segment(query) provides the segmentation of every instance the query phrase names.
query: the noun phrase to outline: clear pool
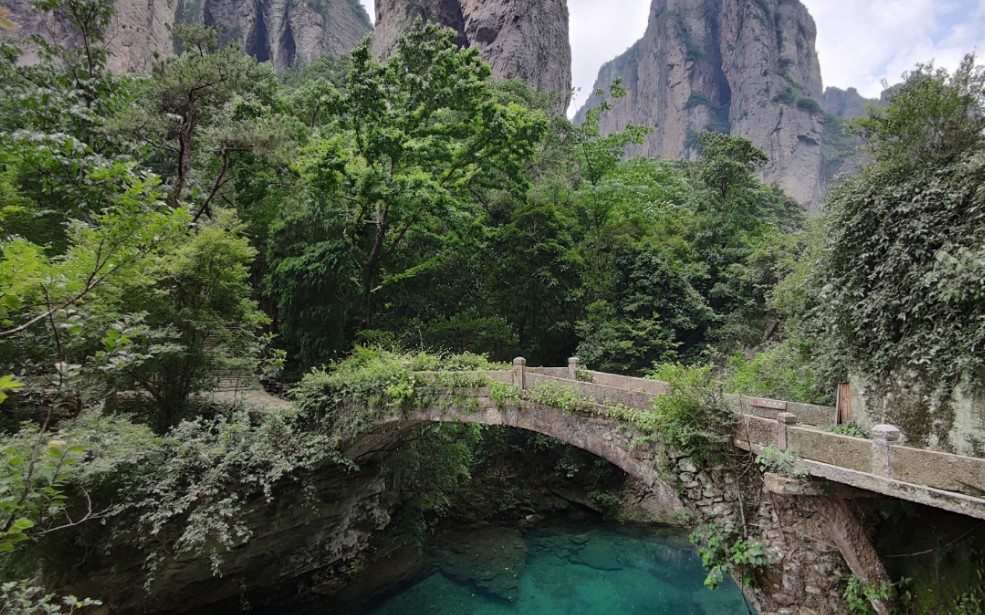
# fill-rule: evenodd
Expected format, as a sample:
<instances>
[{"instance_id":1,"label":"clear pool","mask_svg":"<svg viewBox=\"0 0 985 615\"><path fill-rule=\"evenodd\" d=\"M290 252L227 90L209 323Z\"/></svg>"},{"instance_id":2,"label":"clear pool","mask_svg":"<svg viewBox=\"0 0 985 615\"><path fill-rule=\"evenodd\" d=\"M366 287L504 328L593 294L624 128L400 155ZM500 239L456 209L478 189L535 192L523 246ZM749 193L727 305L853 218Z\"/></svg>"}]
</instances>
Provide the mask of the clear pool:
<instances>
[{"instance_id":1,"label":"clear pool","mask_svg":"<svg viewBox=\"0 0 985 615\"><path fill-rule=\"evenodd\" d=\"M664 528L628 529L604 525L574 524L512 532L512 536L492 535L471 545L467 536L449 541L452 547L446 549L455 561L439 563L437 571L374 608L371 615L621 615L626 614L725 615L754 613L731 580L712 592L703 586L704 574L698 555L679 531Z\"/></svg>"}]
</instances>

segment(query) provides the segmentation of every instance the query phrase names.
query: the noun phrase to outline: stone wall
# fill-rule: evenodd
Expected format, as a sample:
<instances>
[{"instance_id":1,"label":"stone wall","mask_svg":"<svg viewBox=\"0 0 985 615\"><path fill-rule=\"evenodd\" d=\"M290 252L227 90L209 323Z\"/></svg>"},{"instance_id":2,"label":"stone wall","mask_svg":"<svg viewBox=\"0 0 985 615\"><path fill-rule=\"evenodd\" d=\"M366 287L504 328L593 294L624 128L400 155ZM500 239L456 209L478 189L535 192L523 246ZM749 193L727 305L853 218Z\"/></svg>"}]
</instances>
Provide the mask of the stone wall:
<instances>
[{"instance_id":1,"label":"stone wall","mask_svg":"<svg viewBox=\"0 0 985 615\"><path fill-rule=\"evenodd\" d=\"M933 383L925 383L899 375L893 385L877 387L861 378L854 378L852 384L852 419L865 427L881 424L890 424L899 428L904 441L915 446L935 449L952 453L985 458L985 391L977 391L966 383L959 384L951 395L943 396L935 392Z\"/></svg>"},{"instance_id":2,"label":"stone wall","mask_svg":"<svg viewBox=\"0 0 985 615\"><path fill-rule=\"evenodd\" d=\"M755 577L754 585L745 588L746 597L754 604L761 615L841 615L849 611L842 594L841 580L851 574L839 549L832 545L816 498L793 495L781 495L770 492L757 468L748 466L752 461L751 456L743 462L748 465L743 473L722 468L701 469L686 456L671 459L683 500L692 514L690 525L716 524L727 530L761 542L769 557L770 565Z\"/></svg>"}]
</instances>

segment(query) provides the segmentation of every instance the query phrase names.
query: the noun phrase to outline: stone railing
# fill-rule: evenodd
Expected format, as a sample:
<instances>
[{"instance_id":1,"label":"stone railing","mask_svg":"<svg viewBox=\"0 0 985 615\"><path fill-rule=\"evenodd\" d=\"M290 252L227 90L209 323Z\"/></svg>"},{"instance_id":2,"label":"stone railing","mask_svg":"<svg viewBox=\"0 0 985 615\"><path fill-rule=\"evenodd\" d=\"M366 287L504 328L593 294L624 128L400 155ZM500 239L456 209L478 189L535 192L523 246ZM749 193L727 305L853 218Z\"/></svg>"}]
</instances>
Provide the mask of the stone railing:
<instances>
[{"instance_id":1,"label":"stone railing","mask_svg":"<svg viewBox=\"0 0 985 615\"><path fill-rule=\"evenodd\" d=\"M874 427L872 440L841 435L823 430L819 426L836 424L837 408L725 394L725 402L740 415L740 426L734 442L737 447L759 454L769 447L795 454L799 464L813 476L861 489L944 509L985 520L985 459L955 455L905 446L899 443L901 434L897 428L885 425ZM535 390L550 383L567 387L601 405L621 405L641 409L650 409L654 397L668 393L671 387L666 383L578 369L578 360L572 357L567 368L527 368L525 359L517 358L512 372L498 372L495 379L525 390Z\"/></svg>"},{"instance_id":2,"label":"stone railing","mask_svg":"<svg viewBox=\"0 0 985 615\"><path fill-rule=\"evenodd\" d=\"M743 414L735 442L736 446L757 453L770 446L797 456L799 464L813 476L978 518L985 519L985 459L961 456L899 445L900 433L897 428L887 425L875 426L871 440L830 433L812 426L801 425L794 414L782 413L775 419Z\"/></svg>"}]
</instances>

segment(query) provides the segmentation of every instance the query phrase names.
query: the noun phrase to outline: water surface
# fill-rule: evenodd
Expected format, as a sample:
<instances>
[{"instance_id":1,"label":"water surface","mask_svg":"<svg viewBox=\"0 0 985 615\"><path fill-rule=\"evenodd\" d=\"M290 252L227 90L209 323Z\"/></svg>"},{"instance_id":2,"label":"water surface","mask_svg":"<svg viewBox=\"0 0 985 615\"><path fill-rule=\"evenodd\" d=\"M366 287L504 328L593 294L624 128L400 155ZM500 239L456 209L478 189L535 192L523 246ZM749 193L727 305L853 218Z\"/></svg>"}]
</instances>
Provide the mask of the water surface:
<instances>
[{"instance_id":1,"label":"water surface","mask_svg":"<svg viewBox=\"0 0 985 615\"><path fill-rule=\"evenodd\" d=\"M533 529L502 536L492 535L474 545L462 537L447 540L445 550L453 561L444 560L437 572L391 598L370 612L374 615L610 615L647 614L687 615L726 615L755 613L747 607L739 589L729 580L714 592L703 587L705 574L697 554L680 532L665 528L629 529L604 525L578 524Z\"/></svg>"}]
</instances>

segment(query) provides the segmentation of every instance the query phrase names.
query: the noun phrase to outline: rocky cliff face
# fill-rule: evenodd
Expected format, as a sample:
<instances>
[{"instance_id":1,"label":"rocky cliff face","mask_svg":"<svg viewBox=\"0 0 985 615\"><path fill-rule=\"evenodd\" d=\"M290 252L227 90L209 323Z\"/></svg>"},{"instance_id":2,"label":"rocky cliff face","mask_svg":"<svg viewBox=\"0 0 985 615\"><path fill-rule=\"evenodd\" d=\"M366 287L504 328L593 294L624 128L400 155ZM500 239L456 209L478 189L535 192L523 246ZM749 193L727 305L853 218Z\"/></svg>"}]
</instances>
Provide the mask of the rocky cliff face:
<instances>
[{"instance_id":1,"label":"rocky cliff face","mask_svg":"<svg viewBox=\"0 0 985 615\"><path fill-rule=\"evenodd\" d=\"M255 2L243 2L239 0L148 0L142 3L131 0L116 0L116 12L106 38L112 56L108 67L117 72L143 71L148 69L155 54L165 55L174 51L169 26L177 22L203 23L221 28L224 41L234 41L260 61L269 61L279 70L309 63L327 53L339 55L349 52L373 30L368 16L357 0L259 0ZM63 20L34 9L30 0L7 0L13 19L19 28L9 35L19 42L26 43L29 35L36 34L51 40L71 40L73 33ZM36 52L25 44L25 62L36 61Z\"/></svg>"},{"instance_id":2,"label":"rocky cliff face","mask_svg":"<svg viewBox=\"0 0 985 615\"><path fill-rule=\"evenodd\" d=\"M829 87L824 90L822 106L824 113L828 114L843 120L851 120L866 114L866 104L880 102L865 98L854 88L844 90L834 87Z\"/></svg>"},{"instance_id":3,"label":"rocky cliff face","mask_svg":"<svg viewBox=\"0 0 985 615\"><path fill-rule=\"evenodd\" d=\"M616 78L621 78L629 95L613 102L613 110L602 117L602 131L609 134L631 124L650 126L655 132L634 153L666 158L690 158L696 156L697 137L705 129L746 137L770 157L762 179L777 183L791 196L809 207L818 204L824 192L822 176L822 88L820 68L815 48L816 27L800 0L653 0L647 34L628 51L602 68L595 88L607 88ZM593 97L579 116L600 101Z\"/></svg>"},{"instance_id":4,"label":"rocky cliff face","mask_svg":"<svg viewBox=\"0 0 985 615\"><path fill-rule=\"evenodd\" d=\"M385 58L392 52L401 33L418 18L450 27L459 33L459 45L476 47L484 60L490 64L496 77L504 79L519 79L538 91L556 93L559 98L555 106L558 111L566 109L570 99L571 79L571 55L568 25L568 12L565 0L376 0L376 33L374 39L374 52L378 58Z\"/></svg>"},{"instance_id":5,"label":"rocky cliff face","mask_svg":"<svg viewBox=\"0 0 985 615\"><path fill-rule=\"evenodd\" d=\"M855 175L868 161L862 147L864 141L849 130L848 123L852 120L866 114L868 106L888 105L887 98L888 91L883 93L882 100L864 98L854 87L847 90L831 87L824 91L823 101L824 121L824 181L827 186L833 187L843 178Z\"/></svg>"}]
</instances>

